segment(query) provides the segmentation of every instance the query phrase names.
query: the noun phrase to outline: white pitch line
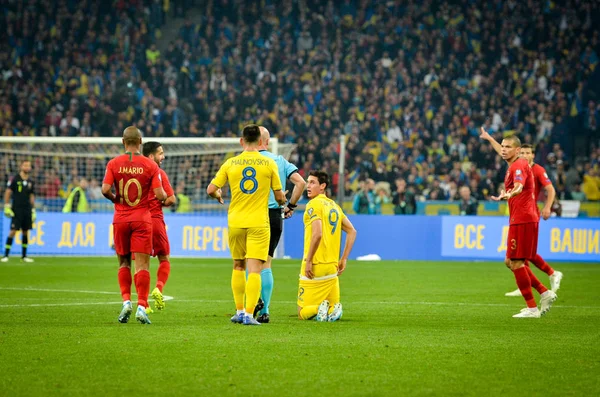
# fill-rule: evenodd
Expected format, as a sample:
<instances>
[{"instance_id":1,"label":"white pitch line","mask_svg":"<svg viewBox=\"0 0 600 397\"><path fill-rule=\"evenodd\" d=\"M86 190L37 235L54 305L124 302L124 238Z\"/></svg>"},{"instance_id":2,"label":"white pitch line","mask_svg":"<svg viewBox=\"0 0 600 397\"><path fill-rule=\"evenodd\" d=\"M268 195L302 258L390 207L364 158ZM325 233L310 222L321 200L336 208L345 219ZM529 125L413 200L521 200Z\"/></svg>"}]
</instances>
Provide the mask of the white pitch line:
<instances>
[{"instance_id":1,"label":"white pitch line","mask_svg":"<svg viewBox=\"0 0 600 397\"><path fill-rule=\"evenodd\" d=\"M374 304L379 305L421 305L444 306L460 306L483 307L514 307L516 304L500 303L480 303L458 302L438 302L416 301L354 301L349 304L364 305ZM119 295L119 292L96 291L34 288L0 287L0 290L27 291L52 292L80 293L95 294ZM75 302L77 303L37 304L30 304L0 305L0 308L7 307L32 307L82 305L86 305L115 304L115 302ZM232 300L198 299L177 299L176 302L216 303L230 303ZM600 310L600 306L586 306L564 305L553 305L554 308L596 309ZM297 301L276 301L277 303L288 304L293 304ZM164 301L174 300L173 296L164 295ZM132 295L137 295L133 292Z\"/></svg>"},{"instance_id":2,"label":"white pitch line","mask_svg":"<svg viewBox=\"0 0 600 397\"><path fill-rule=\"evenodd\" d=\"M21 304L10 304L0 305L0 308L21 307L49 307L72 306L101 305L121 304L124 302L121 301L117 302L83 302L61 303L51 303ZM72 290L54 289L36 288L0 287L0 290L23 291L46 292L76 293L88 294L117 295L121 294L118 292L99 291L79 290ZM164 301L170 301L174 299L174 296L164 295L163 298ZM136 292L131 294L137 296ZM153 302L153 299L149 300Z\"/></svg>"},{"instance_id":3,"label":"white pitch line","mask_svg":"<svg viewBox=\"0 0 600 397\"><path fill-rule=\"evenodd\" d=\"M414 301L392 301L388 302L382 301L372 301L368 302L364 301L352 301L348 304L355 305L366 305L370 304L385 305L423 305L446 306L462 306L485 307L512 307L517 306L514 304L505 304L483 303L448 302L436 302ZM186 302L209 303L231 303L233 300L222 300L200 299L177 299L176 302ZM562 305L553 305L552 308L569 308L592 309L596 309L600 310L600 306L584 306ZM297 301L281 301L277 300L276 303L289 304L293 304Z\"/></svg>"}]
</instances>

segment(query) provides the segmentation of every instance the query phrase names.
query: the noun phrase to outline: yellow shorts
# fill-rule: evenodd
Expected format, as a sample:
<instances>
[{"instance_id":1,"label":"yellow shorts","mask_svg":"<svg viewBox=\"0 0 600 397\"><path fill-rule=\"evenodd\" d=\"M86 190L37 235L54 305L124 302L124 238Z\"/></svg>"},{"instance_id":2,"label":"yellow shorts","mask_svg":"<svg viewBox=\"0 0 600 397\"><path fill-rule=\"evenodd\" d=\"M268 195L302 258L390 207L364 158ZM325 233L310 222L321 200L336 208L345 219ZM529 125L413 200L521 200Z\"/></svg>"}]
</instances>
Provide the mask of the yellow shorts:
<instances>
[{"instance_id":1,"label":"yellow shorts","mask_svg":"<svg viewBox=\"0 0 600 397\"><path fill-rule=\"evenodd\" d=\"M232 259L236 260L240 260L248 258L266 261L268 254L270 238L270 228L266 227L267 228L229 228L229 246L231 253Z\"/></svg>"},{"instance_id":2,"label":"yellow shorts","mask_svg":"<svg viewBox=\"0 0 600 397\"><path fill-rule=\"evenodd\" d=\"M319 305L322 301L327 299L332 306L340 302L340 294L339 279L337 276L337 264L318 264L313 266L314 279L307 279L303 277L304 273L304 261L301 270L301 275L299 285L297 304L300 307Z\"/></svg>"}]
</instances>

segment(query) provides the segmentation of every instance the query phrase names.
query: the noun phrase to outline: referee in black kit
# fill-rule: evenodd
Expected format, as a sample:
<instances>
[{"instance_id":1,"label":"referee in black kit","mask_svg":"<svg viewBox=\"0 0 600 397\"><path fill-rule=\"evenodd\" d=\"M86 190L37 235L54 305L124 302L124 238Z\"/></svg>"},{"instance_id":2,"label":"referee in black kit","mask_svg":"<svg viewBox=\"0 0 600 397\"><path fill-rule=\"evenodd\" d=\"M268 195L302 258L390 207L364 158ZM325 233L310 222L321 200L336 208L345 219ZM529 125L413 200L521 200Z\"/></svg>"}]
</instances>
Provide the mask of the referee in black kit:
<instances>
[{"instance_id":1,"label":"referee in black kit","mask_svg":"<svg viewBox=\"0 0 600 397\"><path fill-rule=\"evenodd\" d=\"M31 229L36 217L35 205L34 186L33 182L29 178L32 167L30 160L24 160L21 164L19 173L8 181L4 197L4 215L11 218L11 227L6 241L4 257L0 261L7 262L15 234L18 230L22 230L22 257L21 261L28 263L34 262L32 258L27 257L28 235L28 231Z\"/></svg>"}]
</instances>

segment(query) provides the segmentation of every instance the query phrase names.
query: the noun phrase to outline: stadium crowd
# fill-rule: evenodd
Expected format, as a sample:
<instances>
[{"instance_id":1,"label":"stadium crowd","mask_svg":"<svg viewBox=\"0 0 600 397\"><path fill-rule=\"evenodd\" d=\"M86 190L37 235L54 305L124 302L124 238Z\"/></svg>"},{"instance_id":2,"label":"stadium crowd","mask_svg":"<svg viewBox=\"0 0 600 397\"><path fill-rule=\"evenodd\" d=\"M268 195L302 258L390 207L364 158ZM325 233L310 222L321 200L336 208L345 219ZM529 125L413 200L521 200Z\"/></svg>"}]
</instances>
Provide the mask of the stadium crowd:
<instances>
[{"instance_id":1,"label":"stadium crowd","mask_svg":"<svg viewBox=\"0 0 600 397\"><path fill-rule=\"evenodd\" d=\"M347 137L347 193L366 198L369 213L383 203L392 202L400 213L412 213L415 200L459 200L459 187L468 185L472 198L483 201L500 189L506 168L504 163L477 134L482 125L499 140L509 134L518 134L523 142L536 144L536 162L546 167L561 199L600 200L600 71L597 67L600 48L600 4L592 0L568 0L548 2L507 0L446 2L442 1L291 0L254 2L234 0L197 1L202 18L170 20L181 25L178 36L162 52L157 46L161 28L172 14L180 17L195 1L123 0L101 2L85 1L16 0L1 2L0 55L0 127L3 135L70 136L119 136L127 124L134 123L149 137L238 136L242 125L252 121L264 125L282 141L298 145L291 159L306 177L308 169L322 168L333 174L333 194L338 188L339 136ZM63 175L51 158L39 160L40 195L60 194L77 176L90 178L92 187L98 184L96 171L104 166L94 159L75 160L74 174ZM1 176L6 179L13 170L10 156L3 158ZM194 196L195 183L185 179L179 189ZM192 161L189 167L202 167L201 162Z\"/></svg>"}]
</instances>

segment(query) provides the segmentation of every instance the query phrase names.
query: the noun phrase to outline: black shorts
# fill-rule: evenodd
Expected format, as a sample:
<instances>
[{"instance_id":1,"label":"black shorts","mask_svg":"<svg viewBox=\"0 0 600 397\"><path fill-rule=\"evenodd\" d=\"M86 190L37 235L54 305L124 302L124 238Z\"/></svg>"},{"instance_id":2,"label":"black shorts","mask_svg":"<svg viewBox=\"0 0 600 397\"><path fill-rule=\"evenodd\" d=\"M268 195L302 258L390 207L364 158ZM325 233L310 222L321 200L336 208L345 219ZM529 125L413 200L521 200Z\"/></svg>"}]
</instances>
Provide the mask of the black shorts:
<instances>
[{"instance_id":1,"label":"black shorts","mask_svg":"<svg viewBox=\"0 0 600 397\"><path fill-rule=\"evenodd\" d=\"M32 229L32 221L31 210L27 211L14 211L15 215L11 221L11 230L28 230Z\"/></svg>"},{"instance_id":2,"label":"black shorts","mask_svg":"<svg viewBox=\"0 0 600 397\"><path fill-rule=\"evenodd\" d=\"M269 209L270 229L270 239L268 255L273 257L276 248L279 242L282 232L283 226L282 209Z\"/></svg>"}]
</instances>

